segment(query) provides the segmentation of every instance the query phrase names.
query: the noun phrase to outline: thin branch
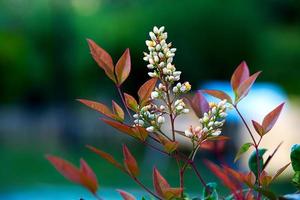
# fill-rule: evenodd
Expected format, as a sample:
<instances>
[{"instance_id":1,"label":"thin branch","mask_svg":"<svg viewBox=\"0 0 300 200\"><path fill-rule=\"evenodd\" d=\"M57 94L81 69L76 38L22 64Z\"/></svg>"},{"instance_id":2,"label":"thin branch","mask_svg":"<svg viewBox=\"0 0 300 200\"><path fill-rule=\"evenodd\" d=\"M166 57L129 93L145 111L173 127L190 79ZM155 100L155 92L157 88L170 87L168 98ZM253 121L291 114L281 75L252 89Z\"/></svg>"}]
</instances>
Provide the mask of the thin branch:
<instances>
[{"instance_id":1,"label":"thin branch","mask_svg":"<svg viewBox=\"0 0 300 200\"><path fill-rule=\"evenodd\" d=\"M157 195L148 188L137 179L138 178L132 177L135 182L146 191L150 194L156 198L160 200L164 200L162 198Z\"/></svg>"},{"instance_id":2,"label":"thin branch","mask_svg":"<svg viewBox=\"0 0 300 200\"><path fill-rule=\"evenodd\" d=\"M120 97L125 108L128 114L131 119L132 120L133 120L132 116L127 106L124 98L121 90L120 86L116 86Z\"/></svg>"}]
</instances>

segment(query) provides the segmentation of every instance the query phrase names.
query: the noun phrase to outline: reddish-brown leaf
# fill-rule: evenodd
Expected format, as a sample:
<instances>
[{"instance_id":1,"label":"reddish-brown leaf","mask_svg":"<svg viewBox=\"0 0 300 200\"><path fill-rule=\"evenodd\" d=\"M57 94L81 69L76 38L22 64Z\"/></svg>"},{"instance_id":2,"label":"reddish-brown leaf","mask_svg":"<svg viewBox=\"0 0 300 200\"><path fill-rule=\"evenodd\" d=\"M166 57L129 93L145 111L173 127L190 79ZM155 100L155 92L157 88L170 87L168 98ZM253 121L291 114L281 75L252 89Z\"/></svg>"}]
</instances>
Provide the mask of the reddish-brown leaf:
<instances>
[{"instance_id":1,"label":"reddish-brown leaf","mask_svg":"<svg viewBox=\"0 0 300 200\"><path fill-rule=\"evenodd\" d=\"M117 83L117 81L114 74L114 67L112 59L110 55L103 49L92 40L91 39L87 39L92 56L99 66L100 67L104 70L107 76L115 83Z\"/></svg>"},{"instance_id":2,"label":"reddish-brown leaf","mask_svg":"<svg viewBox=\"0 0 300 200\"><path fill-rule=\"evenodd\" d=\"M153 172L153 182L154 188L156 192L159 196L164 197L164 191L165 193L166 189L169 189L170 187L170 186L163 176L160 174L158 170L154 167Z\"/></svg>"},{"instance_id":3,"label":"reddish-brown leaf","mask_svg":"<svg viewBox=\"0 0 300 200\"><path fill-rule=\"evenodd\" d=\"M81 175L80 170L75 167L74 165L67 161L55 156L49 155L46 156L46 157L56 169L59 173L60 173L67 179L75 183L80 183L81 181Z\"/></svg>"},{"instance_id":4,"label":"reddish-brown leaf","mask_svg":"<svg viewBox=\"0 0 300 200\"><path fill-rule=\"evenodd\" d=\"M148 102L151 95L151 93L154 89L157 81L157 78L153 78L151 79L146 82L139 88L138 93L140 106L142 107Z\"/></svg>"},{"instance_id":5,"label":"reddish-brown leaf","mask_svg":"<svg viewBox=\"0 0 300 200\"><path fill-rule=\"evenodd\" d=\"M131 194L123 190L118 189L117 191L118 191L124 200L136 200L136 198Z\"/></svg>"},{"instance_id":6,"label":"reddish-brown leaf","mask_svg":"<svg viewBox=\"0 0 300 200\"><path fill-rule=\"evenodd\" d=\"M163 195L164 199L169 200L171 200L175 198L180 198L183 191L183 189L181 188L167 188L165 189L164 189L163 193L164 193Z\"/></svg>"},{"instance_id":7,"label":"reddish-brown leaf","mask_svg":"<svg viewBox=\"0 0 300 200\"><path fill-rule=\"evenodd\" d=\"M203 117L203 114L209 110L209 104L206 99L203 95L202 92L198 91L197 91L192 98L188 98L189 103L192 108L197 116L199 118Z\"/></svg>"},{"instance_id":8,"label":"reddish-brown leaf","mask_svg":"<svg viewBox=\"0 0 300 200\"><path fill-rule=\"evenodd\" d=\"M124 96L127 107L131 109L132 111L137 112L138 110L138 104L134 97L126 93L124 93Z\"/></svg>"},{"instance_id":9,"label":"reddish-brown leaf","mask_svg":"<svg viewBox=\"0 0 300 200\"><path fill-rule=\"evenodd\" d=\"M278 170L274 176L273 175L272 181L276 179L277 177L281 175L290 164L289 162L288 164L287 164Z\"/></svg>"},{"instance_id":10,"label":"reddish-brown leaf","mask_svg":"<svg viewBox=\"0 0 300 200\"><path fill-rule=\"evenodd\" d=\"M116 65L115 71L116 73L118 85L119 86L127 79L130 73L131 69L131 61L129 49L127 48L123 54L118 61Z\"/></svg>"},{"instance_id":11,"label":"reddish-brown leaf","mask_svg":"<svg viewBox=\"0 0 300 200\"><path fill-rule=\"evenodd\" d=\"M284 103L282 103L273 110L268 114L267 115L264 119L262 125L263 129L264 127L264 132L266 133L270 131L272 129L276 122L281 112L284 105Z\"/></svg>"},{"instance_id":12,"label":"reddish-brown leaf","mask_svg":"<svg viewBox=\"0 0 300 200\"><path fill-rule=\"evenodd\" d=\"M131 176L136 177L139 175L139 168L135 158L134 157L130 152L126 145L123 145L123 151L124 161L124 165L127 171Z\"/></svg>"},{"instance_id":13,"label":"reddish-brown leaf","mask_svg":"<svg viewBox=\"0 0 300 200\"><path fill-rule=\"evenodd\" d=\"M116 120L123 122L124 120L125 115L123 110L116 102L112 100L112 105L113 111L116 116Z\"/></svg>"},{"instance_id":14,"label":"reddish-brown leaf","mask_svg":"<svg viewBox=\"0 0 300 200\"><path fill-rule=\"evenodd\" d=\"M107 153L92 146L87 145L86 147L91 150L91 151L95 153L113 165L118 168L122 170L123 171L124 171L124 167L117 161L114 158L114 157Z\"/></svg>"},{"instance_id":15,"label":"reddish-brown leaf","mask_svg":"<svg viewBox=\"0 0 300 200\"><path fill-rule=\"evenodd\" d=\"M245 80L249 78L249 70L247 65L245 61L242 61L236 69L233 74L231 78L231 83L232 89L233 89L235 93L237 90Z\"/></svg>"},{"instance_id":16,"label":"reddish-brown leaf","mask_svg":"<svg viewBox=\"0 0 300 200\"><path fill-rule=\"evenodd\" d=\"M260 183L263 187L267 187L271 182L272 181L272 177L268 175L269 174L265 171L262 171L259 178Z\"/></svg>"},{"instance_id":17,"label":"reddish-brown leaf","mask_svg":"<svg viewBox=\"0 0 300 200\"><path fill-rule=\"evenodd\" d=\"M254 127L257 133L261 136L262 136L266 133L264 133L264 128L261 126L263 125L261 125L257 122L253 120L252 121L253 127Z\"/></svg>"},{"instance_id":18,"label":"reddish-brown leaf","mask_svg":"<svg viewBox=\"0 0 300 200\"><path fill-rule=\"evenodd\" d=\"M246 96L247 96L252 86L257 78L261 72L260 71L252 75L247 79L243 82L241 83L236 92L236 96L235 103L236 104Z\"/></svg>"},{"instance_id":19,"label":"reddish-brown leaf","mask_svg":"<svg viewBox=\"0 0 300 200\"><path fill-rule=\"evenodd\" d=\"M110 118L115 118L115 116L109 108L105 105L101 103L93 101L82 99L76 99L80 102L93 109Z\"/></svg>"},{"instance_id":20,"label":"reddish-brown leaf","mask_svg":"<svg viewBox=\"0 0 300 200\"><path fill-rule=\"evenodd\" d=\"M98 188L98 183L97 178L94 172L86 162L82 159L80 161L81 180L81 184L87 188L93 193L97 193L96 192Z\"/></svg>"},{"instance_id":21,"label":"reddish-brown leaf","mask_svg":"<svg viewBox=\"0 0 300 200\"><path fill-rule=\"evenodd\" d=\"M245 175L243 177L244 182L248 187L253 188L256 180L255 176L253 172L250 172Z\"/></svg>"},{"instance_id":22,"label":"reddish-brown leaf","mask_svg":"<svg viewBox=\"0 0 300 200\"><path fill-rule=\"evenodd\" d=\"M107 119L101 118L102 121L116 129L131 136L136 137L136 135L134 131L133 132L132 127L129 126L116 121L109 120Z\"/></svg>"},{"instance_id":23,"label":"reddish-brown leaf","mask_svg":"<svg viewBox=\"0 0 300 200\"><path fill-rule=\"evenodd\" d=\"M228 103L232 104L232 100L230 96L224 92L220 90L204 90L202 91L212 96L221 100L222 100L226 99Z\"/></svg>"},{"instance_id":24,"label":"reddish-brown leaf","mask_svg":"<svg viewBox=\"0 0 300 200\"><path fill-rule=\"evenodd\" d=\"M139 138L140 140L145 141L147 138L149 134L147 130L146 132L146 129L140 126L135 126L137 127L132 127L133 132L135 133L135 137Z\"/></svg>"},{"instance_id":25,"label":"reddish-brown leaf","mask_svg":"<svg viewBox=\"0 0 300 200\"><path fill-rule=\"evenodd\" d=\"M177 149L179 145L178 141L171 141L166 138L165 137L161 135L157 135L157 138L164 147L164 149L167 153L171 153Z\"/></svg>"}]
</instances>

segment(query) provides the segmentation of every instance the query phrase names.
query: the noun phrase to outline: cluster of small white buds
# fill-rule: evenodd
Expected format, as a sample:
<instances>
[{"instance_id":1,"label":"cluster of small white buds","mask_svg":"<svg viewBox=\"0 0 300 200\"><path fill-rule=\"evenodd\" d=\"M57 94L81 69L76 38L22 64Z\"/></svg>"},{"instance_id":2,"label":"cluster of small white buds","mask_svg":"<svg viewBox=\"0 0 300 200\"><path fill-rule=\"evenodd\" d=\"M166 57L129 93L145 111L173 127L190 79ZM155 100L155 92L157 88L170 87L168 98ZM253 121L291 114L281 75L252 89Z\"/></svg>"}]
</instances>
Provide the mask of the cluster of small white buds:
<instances>
[{"instance_id":1,"label":"cluster of small white buds","mask_svg":"<svg viewBox=\"0 0 300 200\"><path fill-rule=\"evenodd\" d=\"M184 131L186 132L184 132L185 136L186 136L190 138L197 137L195 138L200 138L201 136L201 127L199 126L195 126L197 127L190 126L190 128Z\"/></svg>"},{"instance_id":2,"label":"cluster of small white buds","mask_svg":"<svg viewBox=\"0 0 300 200\"><path fill-rule=\"evenodd\" d=\"M182 114L186 114L189 113L189 109L185 107L187 106L186 105L182 99L179 99L175 101L174 105L174 109L176 113L176 115Z\"/></svg>"},{"instance_id":3,"label":"cluster of small white buds","mask_svg":"<svg viewBox=\"0 0 300 200\"><path fill-rule=\"evenodd\" d=\"M219 136L221 133L221 127L224 125L226 116L227 116L226 109L227 109L226 105L227 101L225 100L223 100L218 103L219 104L213 103L209 103L209 107L210 107L209 111L206 113L204 113L203 117L199 119L200 123L202 126L202 134L206 135L207 136Z\"/></svg>"},{"instance_id":4,"label":"cluster of small white buds","mask_svg":"<svg viewBox=\"0 0 300 200\"><path fill-rule=\"evenodd\" d=\"M173 87L173 92L176 94L181 94L189 92L191 90L191 86L189 82L186 82L182 84L181 83L177 83L176 86Z\"/></svg>"},{"instance_id":5,"label":"cluster of small white buds","mask_svg":"<svg viewBox=\"0 0 300 200\"><path fill-rule=\"evenodd\" d=\"M152 33L151 31L149 34L151 40L146 40L146 44L148 48L149 52L150 53L144 53L144 57L143 59L150 63L146 66L150 69L154 71L147 74L151 77L156 77L163 78L165 81L173 83L175 81L181 80L180 79L181 72L176 70L175 66L172 64L173 60L174 55L175 57L176 48L171 48L172 44L166 42L167 36L167 32L164 32L164 27L159 28L155 26Z\"/></svg>"}]
</instances>

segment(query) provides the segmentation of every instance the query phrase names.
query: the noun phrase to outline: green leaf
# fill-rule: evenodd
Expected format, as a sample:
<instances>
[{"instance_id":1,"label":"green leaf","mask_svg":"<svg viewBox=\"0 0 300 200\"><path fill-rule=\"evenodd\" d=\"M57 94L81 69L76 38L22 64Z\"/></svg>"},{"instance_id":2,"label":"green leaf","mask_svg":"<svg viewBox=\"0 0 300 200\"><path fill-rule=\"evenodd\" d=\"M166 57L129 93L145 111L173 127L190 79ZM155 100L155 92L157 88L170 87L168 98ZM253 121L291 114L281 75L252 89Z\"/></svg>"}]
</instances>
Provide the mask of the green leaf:
<instances>
[{"instance_id":1,"label":"green leaf","mask_svg":"<svg viewBox=\"0 0 300 200\"><path fill-rule=\"evenodd\" d=\"M291 157L292 166L294 171L300 171L300 144L297 144L293 145L293 146L291 150L290 159Z\"/></svg>"},{"instance_id":2,"label":"green leaf","mask_svg":"<svg viewBox=\"0 0 300 200\"><path fill-rule=\"evenodd\" d=\"M299 189L300 189L300 171L296 171L294 175L293 176L292 181L295 186Z\"/></svg>"},{"instance_id":3,"label":"green leaf","mask_svg":"<svg viewBox=\"0 0 300 200\"><path fill-rule=\"evenodd\" d=\"M248 163L248 165L250 169L256 176L257 177L258 177L257 174L257 170L258 166L257 165L257 161L256 150L254 150L252 154L250 156ZM261 170L263 166L264 161L263 163L263 157L264 153L268 150L266 149L258 149L259 165Z\"/></svg>"},{"instance_id":4,"label":"green leaf","mask_svg":"<svg viewBox=\"0 0 300 200\"><path fill-rule=\"evenodd\" d=\"M253 144L251 143L246 143L242 145L239 150L238 153L237 153L235 158L234 161L235 163L241 156L241 155L248 151L249 149Z\"/></svg>"},{"instance_id":5,"label":"green leaf","mask_svg":"<svg viewBox=\"0 0 300 200\"><path fill-rule=\"evenodd\" d=\"M209 184L208 182L205 188L203 188L202 197L203 200L218 200L218 194L216 190L217 186L218 185L214 182L210 182Z\"/></svg>"}]
</instances>

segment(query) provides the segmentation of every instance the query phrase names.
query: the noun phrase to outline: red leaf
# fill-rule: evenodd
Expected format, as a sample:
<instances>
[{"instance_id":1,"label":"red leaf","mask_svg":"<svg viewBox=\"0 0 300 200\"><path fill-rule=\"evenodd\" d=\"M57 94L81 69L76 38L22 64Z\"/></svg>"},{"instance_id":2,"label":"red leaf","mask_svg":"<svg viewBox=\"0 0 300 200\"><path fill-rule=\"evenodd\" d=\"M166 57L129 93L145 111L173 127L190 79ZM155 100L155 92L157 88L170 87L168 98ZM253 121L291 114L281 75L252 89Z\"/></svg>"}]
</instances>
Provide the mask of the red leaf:
<instances>
[{"instance_id":1,"label":"red leaf","mask_svg":"<svg viewBox=\"0 0 300 200\"><path fill-rule=\"evenodd\" d=\"M257 133L261 136L262 136L266 133L264 133L264 128L257 122L253 120L252 121L253 127L254 127Z\"/></svg>"},{"instance_id":2,"label":"red leaf","mask_svg":"<svg viewBox=\"0 0 300 200\"><path fill-rule=\"evenodd\" d=\"M131 62L129 49L127 48L121 57L118 61L116 65L115 71L116 69L116 74L118 82L118 86L120 86L128 77L130 73L131 69Z\"/></svg>"},{"instance_id":3,"label":"red leaf","mask_svg":"<svg viewBox=\"0 0 300 200\"><path fill-rule=\"evenodd\" d=\"M265 117L263 121L262 126L264 129L265 133L269 132L272 129L276 122L281 112L284 105L284 103L282 103L273 110Z\"/></svg>"},{"instance_id":4,"label":"red leaf","mask_svg":"<svg viewBox=\"0 0 300 200\"><path fill-rule=\"evenodd\" d=\"M115 116L109 108L105 105L101 103L93 101L82 99L76 99L80 102L93 109L110 118L115 118Z\"/></svg>"},{"instance_id":5,"label":"red leaf","mask_svg":"<svg viewBox=\"0 0 300 200\"><path fill-rule=\"evenodd\" d=\"M249 77L248 79L241 83L241 84L237 90L236 93L236 97L235 104L236 104L246 96L247 96L253 84L257 78L258 76L261 72L260 71L256 73Z\"/></svg>"},{"instance_id":6,"label":"red leaf","mask_svg":"<svg viewBox=\"0 0 300 200\"><path fill-rule=\"evenodd\" d=\"M122 190L118 189L117 191L118 191L124 200L136 200L136 198L131 194Z\"/></svg>"},{"instance_id":7,"label":"red leaf","mask_svg":"<svg viewBox=\"0 0 300 200\"><path fill-rule=\"evenodd\" d=\"M97 178L94 172L89 166L82 158L80 161L81 165L80 169L82 176L81 184L87 188L93 193L97 193L96 192L98 188L98 183Z\"/></svg>"},{"instance_id":8,"label":"red leaf","mask_svg":"<svg viewBox=\"0 0 300 200\"><path fill-rule=\"evenodd\" d=\"M126 145L123 145L123 149L124 163L126 169L131 176L135 177L139 175L139 169L137 163L135 159L128 149Z\"/></svg>"},{"instance_id":9,"label":"red leaf","mask_svg":"<svg viewBox=\"0 0 300 200\"><path fill-rule=\"evenodd\" d=\"M149 134L146 130L146 129L140 126L135 126L137 127L132 127L133 132L135 133L135 137L139 138L140 140L145 141L147 138Z\"/></svg>"},{"instance_id":10,"label":"red leaf","mask_svg":"<svg viewBox=\"0 0 300 200\"><path fill-rule=\"evenodd\" d=\"M198 92L196 92L194 96L190 99L188 99L190 105L194 111L198 118L204 117L203 116L203 114L209 110L209 104L203 95L199 90Z\"/></svg>"},{"instance_id":11,"label":"red leaf","mask_svg":"<svg viewBox=\"0 0 300 200\"><path fill-rule=\"evenodd\" d=\"M236 69L233 74L231 78L231 85L235 93L237 90L245 80L249 78L249 70L247 65L245 61L242 61L238 67Z\"/></svg>"},{"instance_id":12,"label":"red leaf","mask_svg":"<svg viewBox=\"0 0 300 200\"><path fill-rule=\"evenodd\" d=\"M183 191L183 189L181 188L166 188L164 191L164 195L163 197L168 200L171 200L175 198L180 198Z\"/></svg>"},{"instance_id":13,"label":"red leaf","mask_svg":"<svg viewBox=\"0 0 300 200\"><path fill-rule=\"evenodd\" d=\"M126 93L124 93L124 96L127 107L134 111L135 112L139 111L138 110L138 104L134 97Z\"/></svg>"},{"instance_id":14,"label":"red leaf","mask_svg":"<svg viewBox=\"0 0 300 200\"><path fill-rule=\"evenodd\" d=\"M138 91L138 93L140 105L142 107L148 102L151 95L151 93L154 89L157 81L157 78L153 78L149 80L142 85Z\"/></svg>"},{"instance_id":15,"label":"red leaf","mask_svg":"<svg viewBox=\"0 0 300 200\"><path fill-rule=\"evenodd\" d=\"M75 167L74 165L67 161L55 156L48 155L46 157L56 169L59 173L60 173L67 179L75 183L80 183L81 181L81 175L80 170Z\"/></svg>"},{"instance_id":16,"label":"red leaf","mask_svg":"<svg viewBox=\"0 0 300 200\"><path fill-rule=\"evenodd\" d=\"M100 156L101 157L116 167L122 170L123 171L125 171L124 167L117 161L114 158L114 157L107 153L92 146L87 145L88 150L89 149Z\"/></svg>"},{"instance_id":17,"label":"red leaf","mask_svg":"<svg viewBox=\"0 0 300 200\"><path fill-rule=\"evenodd\" d=\"M125 115L123 110L116 102L112 100L112 106L114 114L117 116L117 120L123 122L124 120Z\"/></svg>"},{"instance_id":18,"label":"red leaf","mask_svg":"<svg viewBox=\"0 0 300 200\"><path fill-rule=\"evenodd\" d=\"M164 147L164 149L167 153L171 153L177 149L179 145L178 141L171 141L167 139L163 136L161 135L157 135L157 138Z\"/></svg>"},{"instance_id":19,"label":"red leaf","mask_svg":"<svg viewBox=\"0 0 300 200\"><path fill-rule=\"evenodd\" d=\"M81 168L79 169L67 161L64 160L58 157L49 155L51 156L46 156L46 157L56 169L59 173L60 173L66 178L72 182L79 184L80 184L86 188L90 191L95 194L98 188L98 182L95 174L93 171L83 159L81 159Z\"/></svg>"},{"instance_id":20,"label":"red leaf","mask_svg":"<svg viewBox=\"0 0 300 200\"><path fill-rule=\"evenodd\" d=\"M224 92L220 90L204 90L202 91L212 96L221 100L222 100L226 99L228 103L232 104L232 100L230 96Z\"/></svg>"},{"instance_id":21,"label":"red leaf","mask_svg":"<svg viewBox=\"0 0 300 200\"><path fill-rule=\"evenodd\" d=\"M164 197L164 192L165 190L170 188L170 185L168 183L155 167L154 166L153 175L153 182L154 188L156 192L159 196Z\"/></svg>"},{"instance_id":22,"label":"red leaf","mask_svg":"<svg viewBox=\"0 0 300 200\"><path fill-rule=\"evenodd\" d=\"M87 39L92 56L99 66L100 67L104 70L107 76L115 83L117 83L117 81L114 74L114 67L113 62L111 57L106 51L96 44L93 40L89 39Z\"/></svg>"},{"instance_id":23,"label":"red leaf","mask_svg":"<svg viewBox=\"0 0 300 200\"><path fill-rule=\"evenodd\" d=\"M136 133L131 129L133 128L129 126L116 121L106 120L108 119L101 118L102 122L103 121L107 124L113 127L122 132L134 137L136 137Z\"/></svg>"}]
</instances>

